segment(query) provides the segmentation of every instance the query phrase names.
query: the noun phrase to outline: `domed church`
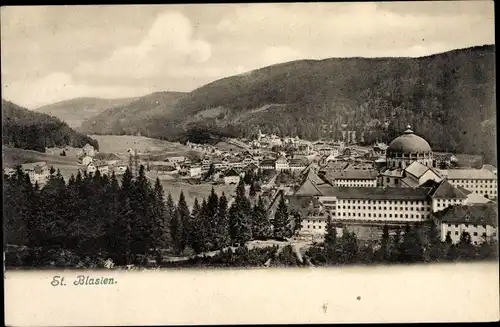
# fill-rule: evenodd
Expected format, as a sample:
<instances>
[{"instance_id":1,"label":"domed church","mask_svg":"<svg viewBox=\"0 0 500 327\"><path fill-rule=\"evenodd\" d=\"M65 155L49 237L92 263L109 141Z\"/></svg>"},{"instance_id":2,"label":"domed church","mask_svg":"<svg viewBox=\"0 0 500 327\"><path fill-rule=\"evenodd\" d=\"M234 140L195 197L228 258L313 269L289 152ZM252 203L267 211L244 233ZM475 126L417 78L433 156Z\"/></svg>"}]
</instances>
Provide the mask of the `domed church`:
<instances>
[{"instance_id":1,"label":"domed church","mask_svg":"<svg viewBox=\"0 0 500 327\"><path fill-rule=\"evenodd\" d=\"M428 142L423 138L415 134L409 125L403 134L392 141L389 145L386 151L386 167L380 173L378 185L385 187L416 187L422 184L427 179L432 179L438 182L443 179L435 168L435 162L431 148Z\"/></svg>"},{"instance_id":2,"label":"domed church","mask_svg":"<svg viewBox=\"0 0 500 327\"><path fill-rule=\"evenodd\" d=\"M421 163L426 166L431 167L435 166L432 150L428 142L423 138L415 134L409 124L402 135L393 140L389 145L386 151L387 168L399 168L404 169L412 163L416 161Z\"/></svg>"}]
</instances>

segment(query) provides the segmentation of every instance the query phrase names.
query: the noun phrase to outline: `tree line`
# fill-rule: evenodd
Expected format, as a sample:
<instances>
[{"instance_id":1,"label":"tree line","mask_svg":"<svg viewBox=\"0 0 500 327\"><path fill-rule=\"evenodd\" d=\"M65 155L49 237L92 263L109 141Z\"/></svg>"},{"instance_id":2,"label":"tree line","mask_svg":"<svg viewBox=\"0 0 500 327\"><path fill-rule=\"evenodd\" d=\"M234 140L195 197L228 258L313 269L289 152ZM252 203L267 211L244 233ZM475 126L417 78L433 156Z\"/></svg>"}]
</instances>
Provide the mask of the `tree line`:
<instances>
[{"instance_id":1,"label":"tree line","mask_svg":"<svg viewBox=\"0 0 500 327\"><path fill-rule=\"evenodd\" d=\"M485 240L480 246L471 245L471 237L469 233L464 231L458 243L453 244L450 233L446 236L446 241L442 242L435 225L428 226L420 225L411 226L407 224L403 229L397 228L391 236L387 225L383 226L380 241L377 245L369 244L362 244L357 238L356 234L343 227L341 236L337 236L337 227L333 221L328 220L324 242L320 245L314 246L307 251L306 256L313 264L322 265L357 264L386 263L384 264L435 262L463 260L479 260L494 259L498 257L497 242Z\"/></svg>"},{"instance_id":2,"label":"tree line","mask_svg":"<svg viewBox=\"0 0 500 327\"><path fill-rule=\"evenodd\" d=\"M213 189L208 197L201 202L196 199L193 208L189 211L183 191L175 204L171 194L165 197L159 178L152 186L145 175L145 169L141 164L137 177L133 178L131 171L127 168L120 183L114 174L84 173L78 172L77 176L72 175L66 183L59 170L51 169L51 175L44 187L32 183L19 166L13 176L5 176L4 191L4 222L5 228L4 245L24 246L32 250L23 260L23 265L38 266L46 264L51 254L68 251L76 258L111 258L117 265L142 264L148 258L155 258L160 261L163 255L184 255L222 249L229 246L242 246L249 240L273 238L282 239L291 236L290 222L286 204L282 195L273 220L269 216L263 200L260 196L252 203L246 194L244 179L238 184L234 201L231 206L225 194L218 196Z\"/></svg>"}]
</instances>

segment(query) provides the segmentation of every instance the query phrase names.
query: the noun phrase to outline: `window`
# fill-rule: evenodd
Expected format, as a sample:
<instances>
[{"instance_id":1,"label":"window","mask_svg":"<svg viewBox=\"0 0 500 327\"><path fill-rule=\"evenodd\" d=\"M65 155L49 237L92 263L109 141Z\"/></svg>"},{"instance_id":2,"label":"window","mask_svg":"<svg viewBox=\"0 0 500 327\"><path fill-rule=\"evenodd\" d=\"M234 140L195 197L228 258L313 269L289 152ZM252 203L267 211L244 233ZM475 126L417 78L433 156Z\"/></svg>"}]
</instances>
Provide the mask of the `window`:
<instances>
[{"instance_id":1,"label":"window","mask_svg":"<svg viewBox=\"0 0 500 327\"><path fill-rule=\"evenodd\" d=\"M486 237L486 233L484 231L482 235L484 237Z\"/></svg>"},{"instance_id":2,"label":"window","mask_svg":"<svg viewBox=\"0 0 500 327\"><path fill-rule=\"evenodd\" d=\"M458 224L455 224L456 229L458 226Z\"/></svg>"},{"instance_id":3,"label":"window","mask_svg":"<svg viewBox=\"0 0 500 327\"><path fill-rule=\"evenodd\" d=\"M310 225L308 225L307 228L310 229Z\"/></svg>"},{"instance_id":4,"label":"window","mask_svg":"<svg viewBox=\"0 0 500 327\"><path fill-rule=\"evenodd\" d=\"M455 235L458 235L458 231L455 231Z\"/></svg>"},{"instance_id":5,"label":"window","mask_svg":"<svg viewBox=\"0 0 500 327\"><path fill-rule=\"evenodd\" d=\"M448 227L451 227L451 224L448 224Z\"/></svg>"},{"instance_id":6,"label":"window","mask_svg":"<svg viewBox=\"0 0 500 327\"><path fill-rule=\"evenodd\" d=\"M469 224L465 224L465 227L468 228L469 226Z\"/></svg>"},{"instance_id":7,"label":"window","mask_svg":"<svg viewBox=\"0 0 500 327\"><path fill-rule=\"evenodd\" d=\"M473 235L476 236L479 234L476 232L474 232Z\"/></svg>"},{"instance_id":8,"label":"window","mask_svg":"<svg viewBox=\"0 0 500 327\"><path fill-rule=\"evenodd\" d=\"M477 224L474 224L473 227L476 228L477 228Z\"/></svg>"}]
</instances>

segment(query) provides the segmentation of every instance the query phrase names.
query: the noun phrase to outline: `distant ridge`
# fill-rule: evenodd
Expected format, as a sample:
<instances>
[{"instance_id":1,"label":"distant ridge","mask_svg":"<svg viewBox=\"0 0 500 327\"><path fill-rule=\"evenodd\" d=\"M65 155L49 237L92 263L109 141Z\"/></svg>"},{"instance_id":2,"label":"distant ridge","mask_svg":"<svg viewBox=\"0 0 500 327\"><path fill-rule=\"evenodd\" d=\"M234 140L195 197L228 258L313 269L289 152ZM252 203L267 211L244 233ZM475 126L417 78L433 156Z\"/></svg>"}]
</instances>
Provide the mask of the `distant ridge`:
<instances>
[{"instance_id":1,"label":"distant ridge","mask_svg":"<svg viewBox=\"0 0 500 327\"><path fill-rule=\"evenodd\" d=\"M125 105L139 98L136 97L113 99L107 99L91 97L79 97L50 104L39 107L33 110L55 116L68 123L69 126L74 128L80 126L83 121L113 107Z\"/></svg>"},{"instance_id":2,"label":"distant ridge","mask_svg":"<svg viewBox=\"0 0 500 327\"><path fill-rule=\"evenodd\" d=\"M219 134L248 137L254 135L259 129L264 133L295 136L313 140L324 138L341 138L343 127L356 132L357 140L366 143L378 141L389 142L403 131L407 124L411 124L417 134L427 139L434 150L485 155L485 161L496 162L495 45L483 45L415 58L334 58L319 60L299 60L270 66L215 81L177 98L172 101L164 101L158 106L147 104L128 110L130 104L122 107L125 114L98 116L94 125L84 121L81 131L91 134L140 134L151 137L183 141L203 134L213 136Z\"/></svg>"}]
</instances>

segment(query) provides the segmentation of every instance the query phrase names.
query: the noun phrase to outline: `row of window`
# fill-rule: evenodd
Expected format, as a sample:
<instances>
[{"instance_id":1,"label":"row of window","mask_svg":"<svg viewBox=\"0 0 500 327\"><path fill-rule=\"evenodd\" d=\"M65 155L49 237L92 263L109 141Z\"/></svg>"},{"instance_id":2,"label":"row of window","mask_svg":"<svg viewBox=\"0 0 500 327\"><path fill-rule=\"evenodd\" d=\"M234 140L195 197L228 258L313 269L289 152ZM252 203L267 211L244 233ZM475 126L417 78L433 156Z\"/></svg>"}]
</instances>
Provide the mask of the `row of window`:
<instances>
[{"instance_id":1,"label":"row of window","mask_svg":"<svg viewBox=\"0 0 500 327\"><path fill-rule=\"evenodd\" d=\"M399 207L399 211L430 211L430 207ZM398 210L398 207L393 207L384 207L378 206L378 210L382 210L387 211L387 208L388 208L389 211L394 210ZM372 206L358 206L357 209L360 210L372 210ZM342 206L342 209L351 209L351 206ZM373 210L377 210L376 206L373 206ZM352 209L356 209L356 206L352 206Z\"/></svg>"},{"instance_id":2,"label":"row of window","mask_svg":"<svg viewBox=\"0 0 500 327\"><path fill-rule=\"evenodd\" d=\"M404 204L424 205L427 203L423 201L417 201L393 200L395 201L389 200L391 201L385 200L344 200L343 203L360 204L397 204L395 205ZM339 200L339 203L342 203L342 200Z\"/></svg>"},{"instance_id":3,"label":"row of window","mask_svg":"<svg viewBox=\"0 0 500 327\"><path fill-rule=\"evenodd\" d=\"M346 213L342 213L343 218L344 217L372 217L371 213L365 214L367 213L353 213L351 214L350 212ZM412 218L421 218L430 217L430 214L423 215L415 214L399 214L399 218L407 218L405 219ZM394 218L398 218L398 214L382 214L379 213L378 216L380 218L384 217L385 218L393 218L393 215L394 215ZM373 217L377 218L377 214L373 214Z\"/></svg>"},{"instance_id":4,"label":"row of window","mask_svg":"<svg viewBox=\"0 0 500 327\"><path fill-rule=\"evenodd\" d=\"M471 225L475 228L479 227L478 226L477 224L473 224L475 225ZM487 227L487 225L482 225L482 226L485 230ZM457 228L460 226L457 224L456 224L453 226ZM465 224L465 227L468 228L469 226L469 224ZM448 224L448 227L452 227L452 225L450 224Z\"/></svg>"},{"instance_id":5,"label":"row of window","mask_svg":"<svg viewBox=\"0 0 500 327\"><path fill-rule=\"evenodd\" d=\"M487 183L495 183L498 181L494 180L450 180L450 182L454 182L467 184L472 183L470 184Z\"/></svg>"},{"instance_id":6,"label":"row of window","mask_svg":"<svg viewBox=\"0 0 500 327\"><path fill-rule=\"evenodd\" d=\"M475 232L474 231L473 236L478 236L478 234L479 233ZM459 232L457 231L454 232L455 235L459 235ZM493 238L494 236L495 238L496 234L494 231L492 234ZM486 233L482 233L482 237L486 237Z\"/></svg>"}]
</instances>

